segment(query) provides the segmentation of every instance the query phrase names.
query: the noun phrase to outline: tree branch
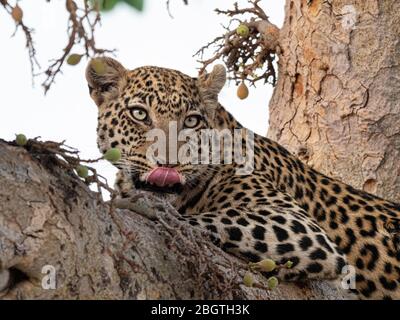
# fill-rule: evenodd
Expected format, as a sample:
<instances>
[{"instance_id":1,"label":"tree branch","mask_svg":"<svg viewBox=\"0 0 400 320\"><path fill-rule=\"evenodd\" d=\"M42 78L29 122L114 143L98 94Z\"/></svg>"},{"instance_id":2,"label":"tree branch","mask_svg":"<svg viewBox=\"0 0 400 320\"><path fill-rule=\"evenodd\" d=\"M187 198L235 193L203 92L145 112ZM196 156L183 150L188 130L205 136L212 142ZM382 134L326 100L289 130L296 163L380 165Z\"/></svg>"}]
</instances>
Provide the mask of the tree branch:
<instances>
[{"instance_id":1,"label":"tree branch","mask_svg":"<svg viewBox=\"0 0 400 320\"><path fill-rule=\"evenodd\" d=\"M14 6L10 5L8 0L1 0L0 4L13 19L16 24L16 30L14 34L21 28L25 36L31 66L32 82L35 76L44 75L45 79L42 83L45 93L49 90L51 86L55 81L57 75L61 73L61 69L68 56L78 47L83 47L84 51L81 55L87 58L114 52L114 50L101 49L96 46L94 35L96 27L101 24L100 15L98 6L90 4L90 0L82 0L82 6L78 6L74 0L65 0L66 9L68 13L68 26L67 30L68 38L67 44L63 50L63 52L59 58L52 60L50 64L44 72L40 72L41 68L37 60L37 54L33 38L34 29L30 28L24 24L23 17L23 10L18 4Z\"/></svg>"},{"instance_id":2,"label":"tree branch","mask_svg":"<svg viewBox=\"0 0 400 320\"><path fill-rule=\"evenodd\" d=\"M247 81L253 85L260 80L275 85L276 81L276 73L273 63L275 59L275 55L279 52L278 42L279 38L279 29L268 20L268 16L259 5L260 0L248 0L252 6L248 8L240 8L236 2L231 10L224 10L216 9L217 14L225 15L231 18L229 25L225 27L226 33L217 37L197 51L194 56L199 56L199 61L202 65L198 72L202 74L208 66L220 58L224 61L230 75L229 79L233 80L237 83ZM203 59L205 52L212 48L215 49L214 53L209 59ZM249 29L246 35L238 34L238 26ZM250 19L245 20L236 18L244 14L250 14ZM237 25L234 29L230 25Z\"/></svg>"},{"instance_id":3,"label":"tree branch","mask_svg":"<svg viewBox=\"0 0 400 320\"><path fill-rule=\"evenodd\" d=\"M245 287L242 282L243 276L249 269L245 263L225 253L208 241L206 231L197 229L179 219L179 214L167 203L154 199L150 194L137 195L137 212L112 208L110 204L104 203L98 193L89 190L88 186L67 166L60 166L59 151L61 144L45 142L40 146L40 142L30 140L24 148L0 140L0 282L2 286L0 296L10 299L20 298L41 299L208 299L265 299L344 298L328 284L316 282L299 289L295 284L281 283L276 290L265 291L265 278L258 274L253 274L256 284L254 288ZM42 289L42 267L51 265L56 269L56 289ZM143 216L145 210L151 210L156 218L153 222ZM15 281L4 285L8 278L16 274Z\"/></svg>"}]
</instances>

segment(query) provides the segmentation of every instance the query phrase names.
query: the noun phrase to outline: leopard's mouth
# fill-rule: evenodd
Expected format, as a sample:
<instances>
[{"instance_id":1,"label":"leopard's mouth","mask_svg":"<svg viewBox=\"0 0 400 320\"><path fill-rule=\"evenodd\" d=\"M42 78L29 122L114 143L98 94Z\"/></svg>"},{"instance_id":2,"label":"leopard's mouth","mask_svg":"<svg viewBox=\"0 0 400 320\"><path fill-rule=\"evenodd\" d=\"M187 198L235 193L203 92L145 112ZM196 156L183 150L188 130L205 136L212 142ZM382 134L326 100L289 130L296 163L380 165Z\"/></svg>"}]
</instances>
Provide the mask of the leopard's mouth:
<instances>
[{"instance_id":1,"label":"leopard's mouth","mask_svg":"<svg viewBox=\"0 0 400 320\"><path fill-rule=\"evenodd\" d=\"M178 194L182 192L185 184L185 178L177 169L168 167L156 167L145 173L132 177L134 184L136 189L145 190L158 193L171 193Z\"/></svg>"},{"instance_id":2,"label":"leopard's mouth","mask_svg":"<svg viewBox=\"0 0 400 320\"><path fill-rule=\"evenodd\" d=\"M160 186L136 179L134 182L135 188L139 190L144 190L159 193L165 193L178 194L182 192L183 190L183 185L180 183L176 183L172 185L166 186Z\"/></svg>"}]
</instances>

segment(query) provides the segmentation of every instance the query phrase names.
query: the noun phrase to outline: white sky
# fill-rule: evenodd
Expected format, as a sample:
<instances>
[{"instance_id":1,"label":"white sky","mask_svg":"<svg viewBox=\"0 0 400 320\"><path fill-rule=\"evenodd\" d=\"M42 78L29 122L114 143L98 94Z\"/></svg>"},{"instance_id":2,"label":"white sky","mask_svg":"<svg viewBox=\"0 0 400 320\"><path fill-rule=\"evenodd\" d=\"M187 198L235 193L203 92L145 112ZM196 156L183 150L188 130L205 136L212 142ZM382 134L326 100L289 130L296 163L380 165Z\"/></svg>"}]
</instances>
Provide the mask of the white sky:
<instances>
[{"instance_id":1,"label":"white sky","mask_svg":"<svg viewBox=\"0 0 400 320\"><path fill-rule=\"evenodd\" d=\"M15 138L15 133L23 133L29 138L40 136L45 140L63 141L80 150L83 158L96 158L100 156L96 144L97 109L89 96L84 74L86 60L73 67L67 65L46 96L44 96L40 78L36 79L34 88L32 84L29 63L23 33L19 32L11 39L15 26L9 17L0 9L0 41L1 45L0 64L1 111L0 116L0 138L11 140ZM171 9L174 19L169 18L165 5L165 0L145 0L145 11L140 13L122 3L111 12L103 15L102 27L97 30L97 39L98 47L117 49L116 58L126 67L131 69L144 65L154 65L176 69L193 76L197 75L198 64L192 55L201 47L221 33L221 24L228 21L214 13L215 8L230 8L234 1L190 0L188 6L184 6L181 0L171 0ZM49 59L58 57L67 41L66 35L67 17L65 11L65 1L21 0L20 5L24 11L24 19L27 25L34 27L35 31L34 36L40 64L46 68ZM221 103L245 126L262 135L267 132L268 116L267 106L272 92L272 87L259 84L257 89L251 88L249 97L243 101L236 98L236 88L232 82L226 85L220 96ZM271 21L279 26L283 23L284 0L264 0L262 4ZM112 185L116 170L104 160L94 166ZM238 4L247 4L243 0Z\"/></svg>"}]
</instances>

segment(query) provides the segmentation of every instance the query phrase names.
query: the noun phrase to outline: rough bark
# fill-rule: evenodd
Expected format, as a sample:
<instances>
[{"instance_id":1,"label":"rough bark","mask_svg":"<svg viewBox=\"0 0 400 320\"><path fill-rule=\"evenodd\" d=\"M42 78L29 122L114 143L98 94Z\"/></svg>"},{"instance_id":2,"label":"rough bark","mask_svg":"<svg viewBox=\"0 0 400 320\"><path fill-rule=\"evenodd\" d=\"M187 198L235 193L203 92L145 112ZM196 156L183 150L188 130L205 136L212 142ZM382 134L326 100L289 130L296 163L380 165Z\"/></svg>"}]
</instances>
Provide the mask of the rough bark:
<instances>
[{"instance_id":1,"label":"rough bark","mask_svg":"<svg viewBox=\"0 0 400 320\"><path fill-rule=\"evenodd\" d=\"M314 282L300 287L293 284L282 283L273 291L242 286L242 277L247 268L244 263L223 252L208 241L204 233L176 219L178 213L166 204L151 207L151 200L145 195L138 198L138 210L153 210L157 220L152 221L132 211L112 209L72 171L60 168L55 160L55 155L50 153L37 153L0 141L0 286L8 271L17 276L9 289L2 293L0 297L7 299L21 298L27 299L233 299L342 299L346 295L329 282ZM42 288L42 267L49 264L56 268L56 290L46 290ZM256 281L265 285L265 278L255 275Z\"/></svg>"},{"instance_id":2,"label":"rough bark","mask_svg":"<svg viewBox=\"0 0 400 320\"><path fill-rule=\"evenodd\" d=\"M284 145L310 165L326 174L337 178L358 188L398 202L400 201L400 36L400 2L396 0L287 0L285 8L286 17L280 35L280 47L279 72L277 85L270 103L270 111L268 136Z\"/></svg>"}]
</instances>

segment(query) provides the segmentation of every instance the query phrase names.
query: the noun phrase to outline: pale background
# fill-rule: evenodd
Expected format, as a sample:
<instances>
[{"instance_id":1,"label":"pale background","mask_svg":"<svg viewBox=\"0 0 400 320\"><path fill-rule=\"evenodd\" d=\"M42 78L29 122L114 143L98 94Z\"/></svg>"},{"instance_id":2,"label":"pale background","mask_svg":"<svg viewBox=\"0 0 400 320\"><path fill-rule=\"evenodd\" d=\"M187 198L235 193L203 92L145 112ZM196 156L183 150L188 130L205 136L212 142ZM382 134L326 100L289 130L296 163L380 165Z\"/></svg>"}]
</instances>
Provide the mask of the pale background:
<instances>
[{"instance_id":1,"label":"pale background","mask_svg":"<svg viewBox=\"0 0 400 320\"><path fill-rule=\"evenodd\" d=\"M96 132L97 110L89 96L84 74L86 63L85 59L77 66L65 66L62 74L56 78L56 82L45 97L40 85L42 79L37 78L33 87L28 58L23 33L19 32L11 39L15 26L10 17L0 10L0 41L1 45L0 62L0 92L1 96L0 131L0 138L11 140L15 138L15 133L23 133L29 138L40 136L45 140L63 141L80 150L82 158L96 158L100 156L96 144ZM193 55L198 49L221 33L221 24L228 21L214 12L215 8L230 8L234 1L218 0L190 0L188 6L184 6L181 0L171 0L171 9L174 19L169 17L164 0L146 0L144 12L138 12L123 4L119 5L111 12L103 15L102 27L97 30L97 39L98 47L117 48L116 57L125 67L132 68L144 65L154 65L176 69L193 76L197 75L196 69L199 65ZM34 36L40 64L46 68L49 59L59 57L67 41L66 29L67 25L67 15L65 11L65 1L52 1L48 3L43 0L23 0L19 2L24 11L24 18L27 25L35 27ZM236 88L233 83L226 85L220 96L221 103L244 125L257 133L265 135L268 124L268 102L272 93L272 87L261 84L251 89L249 97L241 102L236 96ZM279 26L283 23L284 0L265 0L262 4L271 21ZM94 165L103 176L113 185L115 170L106 160ZM238 1L246 6L247 1Z\"/></svg>"}]
</instances>

